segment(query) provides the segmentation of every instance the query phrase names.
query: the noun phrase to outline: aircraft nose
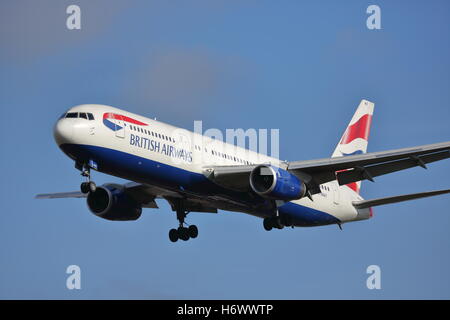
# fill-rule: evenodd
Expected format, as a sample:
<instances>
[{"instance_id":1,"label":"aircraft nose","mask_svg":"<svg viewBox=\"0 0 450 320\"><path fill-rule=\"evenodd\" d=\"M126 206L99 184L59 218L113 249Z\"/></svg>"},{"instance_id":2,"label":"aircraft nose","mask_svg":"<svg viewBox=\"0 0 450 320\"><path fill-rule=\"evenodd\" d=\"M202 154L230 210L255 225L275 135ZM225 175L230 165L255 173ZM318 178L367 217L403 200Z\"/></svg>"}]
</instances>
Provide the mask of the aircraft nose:
<instances>
[{"instance_id":1,"label":"aircraft nose","mask_svg":"<svg viewBox=\"0 0 450 320\"><path fill-rule=\"evenodd\" d=\"M71 139L73 134L73 127L68 119L59 119L56 123L54 127L54 138L59 147L62 144L70 142Z\"/></svg>"}]
</instances>

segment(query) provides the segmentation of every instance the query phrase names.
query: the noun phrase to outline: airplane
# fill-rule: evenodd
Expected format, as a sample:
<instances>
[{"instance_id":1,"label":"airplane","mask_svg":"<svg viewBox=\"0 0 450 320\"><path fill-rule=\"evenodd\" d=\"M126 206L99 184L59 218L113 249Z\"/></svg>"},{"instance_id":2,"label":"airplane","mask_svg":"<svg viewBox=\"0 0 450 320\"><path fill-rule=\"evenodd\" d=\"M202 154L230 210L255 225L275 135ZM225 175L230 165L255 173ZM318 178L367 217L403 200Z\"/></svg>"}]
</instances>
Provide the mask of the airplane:
<instances>
[{"instance_id":1,"label":"airplane","mask_svg":"<svg viewBox=\"0 0 450 320\"><path fill-rule=\"evenodd\" d=\"M344 223L370 219L373 215L373 207L381 205L449 193L450 189L431 191L367 200L360 196L361 181L368 180L373 182L375 177L418 166L427 168L426 164L450 158L450 141L432 144L379 152L367 153L368 140L375 103L362 99L330 158L301 161L284 161L193 132L106 105L88 104L76 106L63 113L54 126L54 139L61 150L72 159L86 181L81 183L80 191L44 194L36 195L38 199L59 198L86 198L88 207L93 214L101 218L114 221L136 220L140 217L143 208L159 208L155 199L165 199L176 214L179 226L169 231L169 241L186 240L198 237L198 226L187 224L185 220L189 212L203 212L216 213L220 210L240 212L262 218L264 230L331 225L337 225L341 230ZM91 178L91 170L122 178L131 181L124 184L107 183L98 187Z\"/></svg>"}]
</instances>

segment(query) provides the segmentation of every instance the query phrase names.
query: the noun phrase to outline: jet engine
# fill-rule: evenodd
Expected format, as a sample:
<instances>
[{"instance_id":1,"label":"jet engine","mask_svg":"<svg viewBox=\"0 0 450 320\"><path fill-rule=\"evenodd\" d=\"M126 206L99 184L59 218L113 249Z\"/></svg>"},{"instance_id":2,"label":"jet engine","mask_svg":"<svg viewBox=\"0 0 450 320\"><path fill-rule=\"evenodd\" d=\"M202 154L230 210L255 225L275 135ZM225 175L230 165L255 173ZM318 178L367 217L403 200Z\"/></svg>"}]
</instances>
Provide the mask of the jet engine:
<instances>
[{"instance_id":1,"label":"jet engine","mask_svg":"<svg viewBox=\"0 0 450 320\"><path fill-rule=\"evenodd\" d=\"M253 191L262 197L277 200L283 200L288 201L303 198L306 194L306 185L298 178L294 175L283 169L263 164L265 165L260 165L253 169L250 175L250 184Z\"/></svg>"},{"instance_id":2,"label":"jet engine","mask_svg":"<svg viewBox=\"0 0 450 320\"><path fill-rule=\"evenodd\" d=\"M105 184L105 185L97 187L95 192L90 192L87 197L87 205L92 213L101 218L114 221L120 221L137 220L140 216L142 212L142 206L124 191L123 187L119 185L109 184Z\"/></svg>"}]
</instances>

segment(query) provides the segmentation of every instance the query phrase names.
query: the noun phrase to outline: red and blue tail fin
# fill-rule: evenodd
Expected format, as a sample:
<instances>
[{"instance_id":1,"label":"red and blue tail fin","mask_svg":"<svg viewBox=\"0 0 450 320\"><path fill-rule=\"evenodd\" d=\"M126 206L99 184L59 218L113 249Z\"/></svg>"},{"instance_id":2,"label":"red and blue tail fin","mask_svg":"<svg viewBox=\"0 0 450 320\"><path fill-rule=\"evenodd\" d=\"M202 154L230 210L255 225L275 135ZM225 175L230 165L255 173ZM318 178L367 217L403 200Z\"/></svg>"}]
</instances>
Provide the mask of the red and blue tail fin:
<instances>
[{"instance_id":1,"label":"red and blue tail fin","mask_svg":"<svg viewBox=\"0 0 450 320\"><path fill-rule=\"evenodd\" d=\"M370 129L374 108L374 103L366 100L362 100L359 105L344 133L332 155L332 157L346 156L366 153L367 149ZM361 181L346 185L359 194Z\"/></svg>"}]
</instances>

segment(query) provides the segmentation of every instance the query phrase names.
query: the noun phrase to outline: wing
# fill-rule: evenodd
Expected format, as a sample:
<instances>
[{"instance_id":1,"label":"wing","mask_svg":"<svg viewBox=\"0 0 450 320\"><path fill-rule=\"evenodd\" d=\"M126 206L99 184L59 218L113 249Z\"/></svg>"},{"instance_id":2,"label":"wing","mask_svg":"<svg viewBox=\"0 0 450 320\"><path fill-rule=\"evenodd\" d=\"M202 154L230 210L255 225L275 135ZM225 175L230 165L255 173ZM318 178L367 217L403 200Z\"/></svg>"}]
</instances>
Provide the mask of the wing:
<instances>
[{"instance_id":1,"label":"wing","mask_svg":"<svg viewBox=\"0 0 450 320\"><path fill-rule=\"evenodd\" d=\"M446 189L444 190L440 190L411 194L389 197L375 199L359 201L354 201L353 206L358 209L360 209L372 207L387 204L400 202L427 197L450 193L450 189Z\"/></svg>"},{"instance_id":2,"label":"wing","mask_svg":"<svg viewBox=\"0 0 450 320\"><path fill-rule=\"evenodd\" d=\"M337 179L340 185L365 180L373 181L373 178L382 175L418 166L426 168L426 164L445 159L450 157L450 141L447 142L379 152L317 160L291 162L288 167L289 171L303 179L308 184L315 186Z\"/></svg>"},{"instance_id":3,"label":"wing","mask_svg":"<svg viewBox=\"0 0 450 320\"><path fill-rule=\"evenodd\" d=\"M37 199L46 199L65 198L86 198L87 195L80 192L75 192L65 192L55 193L39 194L34 197Z\"/></svg>"},{"instance_id":4,"label":"wing","mask_svg":"<svg viewBox=\"0 0 450 320\"><path fill-rule=\"evenodd\" d=\"M158 208L155 200L157 192L152 194L152 190L147 190L146 185L141 185L134 183L128 183L122 186L125 192L129 194L144 207L149 208ZM80 192L74 191L72 192L65 192L55 193L39 194L34 197L37 199L46 199L69 198L86 198L87 194Z\"/></svg>"},{"instance_id":5,"label":"wing","mask_svg":"<svg viewBox=\"0 0 450 320\"><path fill-rule=\"evenodd\" d=\"M155 200L158 198L167 200L175 212L175 205L177 200L182 199L184 207L188 212L206 212L217 213L217 208L211 203L204 199L187 195L180 192L176 192L151 185L130 182L122 185L114 185L120 188L134 199L145 208L159 208ZM39 194L34 197L37 199L73 198L86 198L87 194L75 191L73 192L65 192L57 193Z\"/></svg>"},{"instance_id":6,"label":"wing","mask_svg":"<svg viewBox=\"0 0 450 320\"><path fill-rule=\"evenodd\" d=\"M203 173L207 178L213 181L213 182L226 188L238 191L242 191L244 192L250 190L249 178L251 171L256 167L252 165L230 165L228 166L213 166L204 168Z\"/></svg>"},{"instance_id":7,"label":"wing","mask_svg":"<svg viewBox=\"0 0 450 320\"><path fill-rule=\"evenodd\" d=\"M176 203L181 200L186 211L193 212L204 212L217 213L217 208L212 205L209 201L180 192L176 192L150 185L131 182L124 185L127 192L140 203L142 203L143 207L154 208L158 208L154 200L157 198L165 199L171 206L173 211L176 211Z\"/></svg>"},{"instance_id":8,"label":"wing","mask_svg":"<svg viewBox=\"0 0 450 320\"><path fill-rule=\"evenodd\" d=\"M319 185L337 179L340 185L342 185L367 179L373 181L374 177L418 166L426 168L425 164L445 159L450 157L450 142L446 142L400 149L356 155L303 161L296 161L288 163L285 169L298 177L308 185L311 194L320 192ZM225 187L243 191L249 189L249 175L256 166L213 166L204 168L204 175L216 183Z\"/></svg>"}]
</instances>

